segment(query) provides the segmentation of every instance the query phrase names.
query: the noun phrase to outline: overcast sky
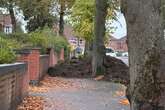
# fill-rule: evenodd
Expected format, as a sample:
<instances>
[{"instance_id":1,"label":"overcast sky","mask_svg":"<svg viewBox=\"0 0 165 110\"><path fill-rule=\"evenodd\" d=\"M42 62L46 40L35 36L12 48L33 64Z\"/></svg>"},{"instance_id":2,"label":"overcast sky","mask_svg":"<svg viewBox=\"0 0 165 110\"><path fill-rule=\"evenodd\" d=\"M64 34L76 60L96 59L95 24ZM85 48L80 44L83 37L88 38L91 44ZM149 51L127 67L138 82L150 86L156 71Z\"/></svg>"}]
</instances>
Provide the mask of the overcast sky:
<instances>
[{"instance_id":1,"label":"overcast sky","mask_svg":"<svg viewBox=\"0 0 165 110\"><path fill-rule=\"evenodd\" d=\"M124 17L123 14L118 12L117 14L118 16L118 21L114 21L112 24L112 26L117 27L117 28L114 33L114 34L111 35L117 38L120 38L126 36L127 31L126 26L126 22Z\"/></svg>"}]
</instances>

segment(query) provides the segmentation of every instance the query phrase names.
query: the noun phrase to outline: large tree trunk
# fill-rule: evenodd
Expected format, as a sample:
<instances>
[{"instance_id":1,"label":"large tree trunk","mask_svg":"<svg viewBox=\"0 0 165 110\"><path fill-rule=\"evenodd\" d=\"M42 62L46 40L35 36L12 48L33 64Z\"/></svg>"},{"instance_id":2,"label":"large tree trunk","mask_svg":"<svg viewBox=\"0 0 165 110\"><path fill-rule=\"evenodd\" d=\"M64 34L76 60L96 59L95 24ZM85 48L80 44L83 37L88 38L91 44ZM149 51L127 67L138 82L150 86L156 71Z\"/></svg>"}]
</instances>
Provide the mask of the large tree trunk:
<instances>
[{"instance_id":1,"label":"large tree trunk","mask_svg":"<svg viewBox=\"0 0 165 110\"><path fill-rule=\"evenodd\" d=\"M162 3L162 10L163 22L163 27L165 30L165 0L160 0L162 1L161 5ZM165 32L164 31L164 33L165 33Z\"/></svg>"},{"instance_id":2,"label":"large tree trunk","mask_svg":"<svg viewBox=\"0 0 165 110\"><path fill-rule=\"evenodd\" d=\"M13 32L16 32L16 21L15 17L13 4L9 4L9 11L10 15L13 28Z\"/></svg>"},{"instance_id":3,"label":"large tree trunk","mask_svg":"<svg viewBox=\"0 0 165 110\"><path fill-rule=\"evenodd\" d=\"M63 36L64 34L64 8L63 4L61 4L60 13L59 27L59 35Z\"/></svg>"},{"instance_id":4,"label":"large tree trunk","mask_svg":"<svg viewBox=\"0 0 165 110\"><path fill-rule=\"evenodd\" d=\"M165 45L164 39L163 36L163 28L162 24L163 22L160 9L161 9L161 0L126 0L126 2L123 6L126 19L127 23L128 37L129 59L130 73L130 91L129 89L131 96L130 100L131 102L131 110L165 110L165 68L164 70L165 62L165 54L162 52L165 50L163 45Z\"/></svg>"},{"instance_id":5,"label":"large tree trunk","mask_svg":"<svg viewBox=\"0 0 165 110\"><path fill-rule=\"evenodd\" d=\"M91 75L95 76L97 74L102 74L103 71L104 73L103 60L104 62L105 50L104 42L105 30L105 23L107 12L107 0L95 0L96 2L96 9L95 24L95 32L94 30L95 35L93 47L93 53L92 68L92 72L93 74Z\"/></svg>"},{"instance_id":6,"label":"large tree trunk","mask_svg":"<svg viewBox=\"0 0 165 110\"><path fill-rule=\"evenodd\" d=\"M92 42L86 41L85 44L84 56L87 57L93 58L92 57L92 49L93 47Z\"/></svg>"}]
</instances>

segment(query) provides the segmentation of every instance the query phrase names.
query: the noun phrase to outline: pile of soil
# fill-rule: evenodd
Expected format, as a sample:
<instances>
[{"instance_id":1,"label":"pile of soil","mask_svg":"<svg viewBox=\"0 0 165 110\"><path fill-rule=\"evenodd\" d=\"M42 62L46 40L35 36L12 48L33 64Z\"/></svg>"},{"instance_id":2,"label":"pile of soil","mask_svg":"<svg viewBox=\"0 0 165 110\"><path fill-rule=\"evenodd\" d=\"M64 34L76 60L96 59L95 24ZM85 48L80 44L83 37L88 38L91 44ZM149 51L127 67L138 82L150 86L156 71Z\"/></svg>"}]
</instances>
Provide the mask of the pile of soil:
<instances>
[{"instance_id":1,"label":"pile of soil","mask_svg":"<svg viewBox=\"0 0 165 110\"><path fill-rule=\"evenodd\" d=\"M54 67L49 69L48 73L49 75L54 77L59 76L66 77L71 78L69 77L83 78L87 78L91 77L92 70L91 59L87 58L79 59L74 58L69 61L66 61L62 63L58 64ZM104 75L103 80L110 81L119 81L119 82L124 84L128 84L129 82L128 66L120 60L113 57L106 56L104 63L105 71Z\"/></svg>"},{"instance_id":2,"label":"pile of soil","mask_svg":"<svg viewBox=\"0 0 165 110\"><path fill-rule=\"evenodd\" d=\"M104 64L104 65L106 69L106 71L103 79L107 81L113 81L121 83L127 85L129 84L130 77L129 72L129 68L122 60L112 57L107 56L105 61Z\"/></svg>"},{"instance_id":3,"label":"pile of soil","mask_svg":"<svg viewBox=\"0 0 165 110\"><path fill-rule=\"evenodd\" d=\"M90 61L92 60L85 58L87 59L82 59L72 58L71 60L63 62L61 62L54 67L50 68L49 69L48 71L49 75L54 77L58 76L67 77L72 77L70 78L74 77L79 78L85 77L83 78L90 77L91 69L91 63Z\"/></svg>"}]
</instances>

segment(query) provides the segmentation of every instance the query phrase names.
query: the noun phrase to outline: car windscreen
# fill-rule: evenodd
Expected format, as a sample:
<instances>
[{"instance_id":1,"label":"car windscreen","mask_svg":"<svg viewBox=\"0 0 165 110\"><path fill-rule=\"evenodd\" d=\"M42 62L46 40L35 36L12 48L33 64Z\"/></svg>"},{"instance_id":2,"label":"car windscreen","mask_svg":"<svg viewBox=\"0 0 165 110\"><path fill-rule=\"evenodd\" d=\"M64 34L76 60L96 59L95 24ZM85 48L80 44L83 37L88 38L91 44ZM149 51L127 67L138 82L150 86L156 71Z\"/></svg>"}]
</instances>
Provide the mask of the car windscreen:
<instances>
[{"instance_id":1,"label":"car windscreen","mask_svg":"<svg viewBox=\"0 0 165 110\"><path fill-rule=\"evenodd\" d=\"M106 48L106 53L114 53L114 51L110 48Z\"/></svg>"}]
</instances>

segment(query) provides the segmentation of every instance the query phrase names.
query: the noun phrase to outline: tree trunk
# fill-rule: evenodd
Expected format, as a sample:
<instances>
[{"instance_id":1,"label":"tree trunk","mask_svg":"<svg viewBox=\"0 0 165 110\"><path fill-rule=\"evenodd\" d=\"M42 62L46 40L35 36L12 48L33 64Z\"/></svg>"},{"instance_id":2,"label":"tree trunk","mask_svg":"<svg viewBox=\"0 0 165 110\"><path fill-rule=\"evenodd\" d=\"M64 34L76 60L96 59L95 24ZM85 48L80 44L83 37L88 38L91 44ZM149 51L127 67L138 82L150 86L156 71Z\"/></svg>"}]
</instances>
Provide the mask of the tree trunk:
<instances>
[{"instance_id":1,"label":"tree trunk","mask_svg":"<svg viewBox=\"0 0 165 110\"><path fill-rule=\"evenodd\" d=\"M14 8L12 4L10 4L9 7L9 11L10 15L13 28L13 32L16 32L16 21L14 12Z\"/></svg>"},{"instance_id":2,"label":"tree trunk","mask_svg":"<svg viewBox=\"0 0 165 110\"><path fill-rule=\"evenodd\" d=\"M160 0L162 1L161 5L162 3L162 10L163 22L163 27L165 30L165 0ZM165 32L164 33L165 35Z\"/></svg>"},{"instance_id":3,"label":"tree trunk","mask_svg":"<svg viewBox=\"0 0 165 110\"><path fill-rule=\"evenodd\" d=\"M165 68L164 70L165 62L165 54L163 53L165 49L163 45L165 45L163 34L163 28L162 24L163 22L160 9L161 9L161 0L126 0L126 3L122 6L126 19L127 23L128 39L129 56L130 76L130 91L129 89L131 96L130 100L131 102L131 110L165 110Z\"/></svg>"},{"instance_id":4,"label":"tree trunk","mask_svg":"<svg viewBox=\"0 0 165 110\"><path fill-rule=\"evenodd\" d=\"M92 45L93 47L92 42L86 41L85 44L84 56L87 57L93 58L92 57Z\"/></svg>"},{"instance_id":5,"label":"tree trunk","mask_svg":"<svg viewBox=\"0 0 165 110\"><path fill-rule=\"evenodd\" d=\"M93 47L93 53L92 68L92 73L93 73L92 75L94 76L98 74L103 74L104 70L103 63L104 62L105 50L104 40L105 32L105 21L107 13L107 9L108 5L107 4L107 0L95 0L96 2L96 9L95 24L95 29L94 31L95 35Z\"/></svg>"},{"instance_id":6,"label":"tree trunk","mask_svg":"<svg viewBox=\"0 0 165 110\"><path fill-rule=\"evenodd\" d=\"M61 6L60 11L60 15L59 28L59 34L60 36L64 36L64 7L62 3Z\"/></svg>"}]
</instances>

